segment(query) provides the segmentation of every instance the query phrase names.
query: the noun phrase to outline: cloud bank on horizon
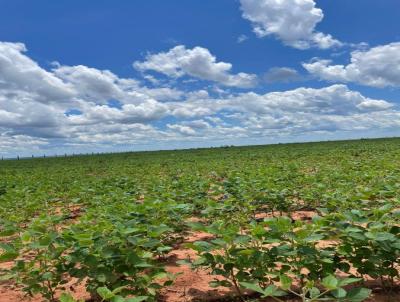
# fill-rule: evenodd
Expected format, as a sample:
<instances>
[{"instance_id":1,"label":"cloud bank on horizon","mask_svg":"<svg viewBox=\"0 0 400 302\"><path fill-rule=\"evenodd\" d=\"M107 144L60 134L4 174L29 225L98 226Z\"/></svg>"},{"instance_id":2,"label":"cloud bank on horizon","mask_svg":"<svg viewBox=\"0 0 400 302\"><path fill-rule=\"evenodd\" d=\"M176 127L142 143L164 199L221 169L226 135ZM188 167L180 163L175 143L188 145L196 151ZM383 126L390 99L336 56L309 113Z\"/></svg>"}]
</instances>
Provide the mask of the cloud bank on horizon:
<instances>
[{"instance_id":1,"label":"cloud bank on horizon","mask_svg":"<svg viewBox=\"0 0 400 302\"><path fill-rule=\"evenodd\" d=\"M394 42L351 50L356 43L341 42L330 34L318 30L317 25L323 21L324 13L313 0L241 0L237 9L242 15L244 22L252 27L256 39L262 38L262 43L269 43L272 38L282 43L282 49L303 53L313 49L321 50L325 58L310 56L308 60L298 59L298 67L278 66L267 68L265 73L249 70L239 70L235 63L221 58L217 52L202 45L188 46L181 43L158 51L145 52L140 58L127 63L136 75L123 77L110 70L83 65L69 65L59 61L44 67L30 55L28 43L0 41L0 155L6 155L60 152L76 152L88 150L109 151L123 149L153 149L233 143L255 143L296 140L300 138L340 138L342 134L361 137L369 133L391 133L400 129L400 109L396 101L383 98L369 91L397 90L400 86L400 42ZM334 55L338 48L345 51L350 61L338 60ZM252 42L247 33L241 34L240 45ZM278 85L288 85L286 90Z\"/></svg>"}]
</instances>

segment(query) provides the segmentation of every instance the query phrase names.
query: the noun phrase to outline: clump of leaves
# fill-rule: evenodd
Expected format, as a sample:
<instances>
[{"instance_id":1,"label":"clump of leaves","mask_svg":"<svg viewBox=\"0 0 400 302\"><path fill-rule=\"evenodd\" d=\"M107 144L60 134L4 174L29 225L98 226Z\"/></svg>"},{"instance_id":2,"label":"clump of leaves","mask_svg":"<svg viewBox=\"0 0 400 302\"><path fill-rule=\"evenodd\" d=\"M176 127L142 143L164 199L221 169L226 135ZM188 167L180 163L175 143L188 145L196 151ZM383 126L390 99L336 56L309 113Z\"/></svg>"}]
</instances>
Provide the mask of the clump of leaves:
<instances>
[{"instance_id":1,"label":"clump of leaves","mask_svg":"<svg viewBox=\"0 0 400 302\"><path fill-rule=\"evenodd\" d=\"M202 267L210 269L211 274L222 276L226 279L213 281L211 286L219 286L234 287L240 297L244 296L242 288L251 289L263 294L263 296L279 297L288 293L294 294L306 301L321 301L334 298L343 299L337 301L360 301L361 293L369 295L369 291L356 289L346 292L343 286L360 281L361 279L348 278L341 280L335 278L333 273L342 267L333 247L320 248L315 244L326 237L320 231L323 224L316 218L313 224L298 222L294 224L288 217L281 217L268 219L261 223L253 222L246 231L233 226L228 227L222 222L215 222L208 226L197 223L191 223L192 228L208 232L215 235L216 239L209 241L198 241L189 246L198 251L200 258L192 262L193 267ZM292 286L292 279L299 281L299 289L295 290ZM280 286L275 285L280 282Z\"/></svg>"},{"instance_id":2,"label":"clump of leaves","mask_svg":"<svg viewBox=\"0 0 400 302\"><path fill-rule=\"evenodd\" d=\"M253 283L241 282L240 284L245 288L251 290L260 294L262 298L270 297L277 301L284 302L278 297L281 297L290 294L299 298L304 302L329 301L354 302L361 302L368 298L371 292L371 290L363 288L353 288L349 290L342 288L353 283L359 282L362 279L356 278L349 278L339 279L332 275L329 275L322 279L318 285L313 281L309 281L298 291L294 291L292 288L292 279L285 275L280 275L280 285L277 286L273 284L263 288L257 283Z\"/></svg>"},{"instance_id":3,"label":"clump of leaves","mask_svg":"<svg viewBox=\"0 0 400 302\"><path fill-rule=\"evenodd\" d=\"M19 252L22 257L16 260L12 272L15 275L17 282L23 285L23 290L31 296L39 292L45 298L50 301L56 301L56 290L63 289L63 285L67 283L65 273L69 270L63 255L67 248L65 242L60 234L56 229L56 225L59 221L60 217L56 216L47 217L43 215L33 221L29 228L21 235L19 244L21 247Z\"/></svg>"},{"instance_id":4,"label":"clump of leaves","mask_svg":"<svg viewBox=\"0 0 400 302\"><path fill-rule=\"evenodd\" d=\"M118 290L118 295L124 297L130 294L148 297L148 300L154 300L159 289L163 286L171 284L174 276L167 273L163 267L155 258L164 252L163 245L159 238L165 228L155 230L150 228L152 236L148 236L148 232L143 230L140 226L134 227L131 220L130 226L114 224L109 221L105 220L93 227L84 224L73 226L63 235L71 248L67 258L72 268L67 272L73 277L86 281L86 287L94 299L100 300L98 288L107 288L112 292Z\"/></svg>"}]
</instances>

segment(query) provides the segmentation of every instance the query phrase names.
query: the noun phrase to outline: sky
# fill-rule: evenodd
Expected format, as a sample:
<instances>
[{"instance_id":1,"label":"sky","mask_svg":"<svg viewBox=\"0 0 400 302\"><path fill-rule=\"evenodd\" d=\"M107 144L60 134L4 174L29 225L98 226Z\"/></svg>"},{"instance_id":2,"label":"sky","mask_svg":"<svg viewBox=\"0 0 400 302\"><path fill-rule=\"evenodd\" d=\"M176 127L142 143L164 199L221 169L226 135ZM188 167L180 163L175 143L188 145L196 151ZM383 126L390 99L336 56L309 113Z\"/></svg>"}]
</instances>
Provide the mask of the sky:
<instances>
[{"instance_id":1,"label":"sky","mask_svg":"<svg viewBox=\"0 0 400 302\"><path fill-rule=\"evenodd\" d=\"M189 1L173 0L99 0L95 1L69 0L0 0L0 155L5 157L75 153L170 149L232 145L260 144L376 137L400 136L400 2L396 0L193 0Z\"/></svg>"}]
</instances>

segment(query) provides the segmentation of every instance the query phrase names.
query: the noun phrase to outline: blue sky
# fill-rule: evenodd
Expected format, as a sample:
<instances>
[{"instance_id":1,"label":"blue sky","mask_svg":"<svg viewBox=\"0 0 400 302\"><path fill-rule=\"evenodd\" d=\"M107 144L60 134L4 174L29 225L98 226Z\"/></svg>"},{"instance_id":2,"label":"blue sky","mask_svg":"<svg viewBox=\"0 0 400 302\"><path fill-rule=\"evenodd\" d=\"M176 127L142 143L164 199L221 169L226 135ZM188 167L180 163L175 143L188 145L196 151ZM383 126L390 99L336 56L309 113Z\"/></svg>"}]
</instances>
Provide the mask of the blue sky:
<instances>
[{"instance_id":1,"label":"blue sky","mask_svg":"<svg viewBox=\"0 0 400 302\"><path fill-rule=\"evenodd\" d=\"M175 0L101 1L38 1L0 0L0 154L4 156L101 151L138 150L263 143L386 136L398 136L400 127L399 91L400 81L400 3L396 0L337 0L333 1L295 0L225 0L179 1Z\"/></svg>"}]
</instances>

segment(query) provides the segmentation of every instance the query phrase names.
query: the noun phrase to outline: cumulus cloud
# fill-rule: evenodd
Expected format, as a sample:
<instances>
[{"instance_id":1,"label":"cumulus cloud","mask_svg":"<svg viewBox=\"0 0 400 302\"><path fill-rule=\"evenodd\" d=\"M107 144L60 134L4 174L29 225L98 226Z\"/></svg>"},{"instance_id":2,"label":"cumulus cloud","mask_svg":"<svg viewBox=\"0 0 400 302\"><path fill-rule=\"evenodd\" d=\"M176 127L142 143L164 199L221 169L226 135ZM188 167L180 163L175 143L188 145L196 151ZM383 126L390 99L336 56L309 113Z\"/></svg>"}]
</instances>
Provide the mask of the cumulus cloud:
<instances>
[{"instance_id":1,"label":"cumulus cloud","mask_svg":"<svg viewBox=\"0 0 400 302\"><path fill-rule=\"evenodd\" d=\"M124 96L125 90L138 87L138 82L134 80L119 79L115 74L107 70L100 70L81 65L76 66L59 66L53 70L54 75L73 86L77 92L77 96L81 98L88 98L93 101L100 102L105 102L110 99L118 99Z\"/></svg>"},{"instance_id":2,"label":"cumulus cloud","mask_svg":"<svg viewBox=\"0 0 400 302\"><path fill-rule=\"evenodd\" d=\"M253 30L258 37L263 37L273 35L282 40L284 44L300 49L306 49L312 47L316 47L324 49L341 46L341 42L335 39L330 35L315 31L316 25L324 18L323 11L319 8L317 8L314 0L240 0L243 17L251 22L253 26Z\"/></svg>"},{"instance_id":3,"label":"cumulus cloud","mask_svg":"<svg viewBox=\"0 0 400 302\"><path fill-rule=\"evenodd\" d=\"M180 133L181 134L185 135L192 136L196 134L196 131L192 128L190 126L175 124L167 124L167 126L168 128L176 131Z\"/></svg>"},{"instance_id":4,"label":"cumulus cloud","mask_svg":"<svg viewBox=\"0 0 400 302\"><path fill-rule=\"evenodd\" d=\"M304 113L318 116L327 115L332 115L351 116L352 114L369 112L371 110L376 111L385 110L390 108L394 105L383 100L376 100L365 97L361 93L351 90L345 85L334 85L318 89L312 88L305 88L303 87L288 91L278 92L273 92L262 95L253 92L241 94L233 98L227 103L222 104L222 107L226 109L232 108L237 111L248 112L252 112L256 114L275 114L279 113L284 115Z\"/></svg>"},{"instance_id":5,"label":"cumulus cloud","mask_svg":"<svg viewBox=\"0 0 400 302\"><path fill-rule=\"evenodd\" d=\"M317 89L303 87L288 91L259 94L252 92L231 95L225 98L192 100L184 103L171 103L171 114L177 117L188 119L196 117L212 121L214 125L203 128L203 137L211 137L219 136L233 128L239 133L248 137L294 135L325 131L333 132L371 129L394 128L400 126L400 114L393 104L385 101L368 98L344 85L334 85ZM178 125L194 128L192 124L182 122ZM221 115L215 118L216 113Z\"/></svg>"},{"instance_id":6,"label":"cumulus cloud","mask_svg":"<svg viewBox=\"0 0 400 302\"><path fill-rule=\"evenodd\" d=\"M20 43L4 43L0 44L0 128L4 136L6 132L10 142L15 138L33 137L43 139L69 139L73 140L79 137L79 127L83 128L87 125L96 125L97 130L99 124L123 124L146 123L162 118L169 110L164 101L181 99L183 93L176 89L165 87L150 88L141 86L137 80L120 78L108 70L100 70L81 65L77 66L64 66L56 63L53 69L48 71L41 67L26 55L26 47ZM108 104L111 99L121 103L120 108L112 108ZM75 114L68 114L68 112L75 112Z\"/></svg>"},{"instance_id":7,"label":"cumulus cloud","mask_svg":"<svg viewBox=\"0 0 400 302\"><path fill-rule=\"evenodd\" d=\"M296 81L300 80L301 78L297 70L287 67L275 67L271 68L265 73L264 78L267 83L283 82L284 83Z\"/></svg>"},{"instance_id":8,"label":"cumulus cloud","mask_svg":"<svg viewBox=\"0 0 400 302\"><path fill-rule=\"evenodd\" d=\"M200 119L201 120L197 120L187 121L183 122L183 124L192 128L197 129L207 129L211 127L209 123L204 120Z\"/></svg>"},{"instance_id":9,"label":"cumulus cloud","mask_svg":"<svg viewBox=\"0 0 400 302\"><path fill-rule=\"evenodd\" d=\"M224 62L218 62L215 56L210 53L208 49L200 47L196 47L192 49L188 49L182 44L171 49L167 52L162 52L155 54L148 54L143 62L137 61L133 63L134 68L142 72L152 70L164 74L170 77L177 78L187 75L204 80L213 81L223 85L246 88L256 85L257 77L253 74L242 73L231 74L232 64Z\"/></svg>"},{"instance_id":10,"label":"cumulus cloud","mask_svg":"<svg viewBox=\"0 0 400 302\"><path fill-rule=\"evenodd\" d=\"M168 107L165 105L152 99L143 100L139 105L129 104L125 104L120 108L113 108L106 105L97 105L88 103L86 104L82 104L83 114L77 115L71 115L67 117L67 120L73 124L83 125L84 124L95 124L109 122L128 123L144 123L160 119L166 114Z\"/></svg>"},{"instance_id":11,"label":"cumulus cloud","mask_svg":"<svg viewBox=\"0 0 400 302\"><path fill-rule=\"evenodd\" d=\"M347 65L334 65L331 60L315 59L308 63L303 63L304 68L313 75L323 80L335 82L353 82L369 86L382 88L387 86L400 87L400 42L396 42L385 45L379 46L366 50L359 50L351 53L351 62Z\"/></svg>"},{"instance_id":12,"label":"cumulus cloud","mask_svg":"<svg viewBox=\"0 0 400 302\"><path fill-rule=\"evenodd\" d=\"M31 152L38 152L41 148L46 147L49 143L44 139L34 138L29 136L23 135L15 135L11 136L6 133L2 132L2 130L0 127L0 154L11 153L17 154L20 152L26 152L27 149Z\"/></svg>"},{"instance_id":13,"label":"cumulus cloud","mask_svg":"<svg viewBox=\"0 0 400 302\"><path fill-rule=\"evenodd\" d=\"M239 37L238 35L237 42L238 43L242 43L248 39L248 36L247 36L243 34L242 33Z\"/></svg>"},{"instance_id":14,"label":"cumulus cloud","mask_svg":"<svg viewBox=\"0 0 400 302\"><path fill-rule=\"evenodd\" d=\"M50 70L44 69L27 56L25 46L17 43L1 43L0 59L0 154L10 154L26 150L30 152L53 149L55 145L65 148L80 148L106 146L152 146L164 141L169 147L172 142L201 141L223 141L229 139L292 136L307 133L346 131L364 131L370 129L398 129L400 125L400 112L395 104L379 99L369 98L343 84L319 88L302 87L288 91L272 92L262 94L250 91L240 93L227 91L215 94L208 85L202 89L184 91L171 87L144 87L139 80L120 77L108 70L100 70L81 65L73 66L56 65ZM176 72L186 72L177 67Z\"/></svg>"},{"instance_id":15,"label":"cumulus cloud","mask_svg":"<svg viewBox=\"0 0 400 302\"><path fill-rule=\"evenodd\" d=\"M0 89L5 92L11 95L20 93L20 91L29 91L30 95L37 102L46 104L51 103L57 103L65 101L72 97L75 91L72 86L65 83L53 74L41 68L39 65L24 54L27 50L24 44L18 43L0 42Z\"/></svg>"},{"instance_id":16,"label":"cumulus cloud","mask_svg":"<svg viewBox=\"0 0 400 302\"><path fill-rule=\"evenodd\" d=\"M97 103L105 103L111 99L116 99L128 103L140 102L145 98L149 96L161 101L170 100L176 100L181 98L183 94L180 90L167 87L148 88L140 85L140 81L130 78L120 78L109 70L100 70L81 65L75 66L64 66L60 65L53 69L53 74L76 89L75 96L86 100L90 100Z\"/></svg>"}]
</instances>

